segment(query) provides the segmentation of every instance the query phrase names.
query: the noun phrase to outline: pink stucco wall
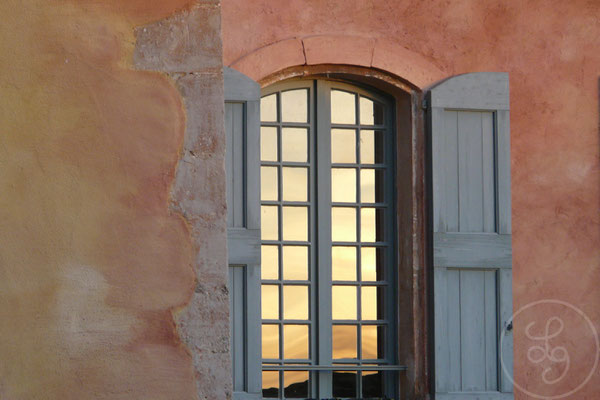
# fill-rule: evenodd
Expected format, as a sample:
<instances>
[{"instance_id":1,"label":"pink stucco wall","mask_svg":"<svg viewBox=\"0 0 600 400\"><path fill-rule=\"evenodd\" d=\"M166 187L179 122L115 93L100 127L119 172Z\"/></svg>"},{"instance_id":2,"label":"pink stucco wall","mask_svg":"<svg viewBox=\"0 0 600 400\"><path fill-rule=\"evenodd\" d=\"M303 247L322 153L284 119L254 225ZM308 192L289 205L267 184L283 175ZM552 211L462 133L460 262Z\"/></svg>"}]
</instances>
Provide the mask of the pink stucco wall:
<instances>
[{"instance_id":1,"label":"pink stucco wall","mask_svg":"<svg viewBox=\"0 0 600 400\"><path fill-rule=\"evenodd\" d=\"M292 65L328 63L359 65L387 70L423 88L449 76L473 71L504 71L510 73L514 310L539 299L553 299L573 304L589 317L596 329L600 330L600 150L599 132L600 1L486 1L334 0L310 1L222 0L223 61L258 80ZM571 371L560 385L553 387L539 381L540 365L533 365L527 357L528 344L522 325L515 327L515 377L532 393L555 395L582 380L593 365L595 353L593 334L588 325L565 330L555 344L571 349ZM600 396L600 376L597 369L585 386L567 398L594 399ZM556 311L549 307L538 312L550 316ZM517 390L516 397L522 399L532 396Z\"/></svg>"}]
</instances>

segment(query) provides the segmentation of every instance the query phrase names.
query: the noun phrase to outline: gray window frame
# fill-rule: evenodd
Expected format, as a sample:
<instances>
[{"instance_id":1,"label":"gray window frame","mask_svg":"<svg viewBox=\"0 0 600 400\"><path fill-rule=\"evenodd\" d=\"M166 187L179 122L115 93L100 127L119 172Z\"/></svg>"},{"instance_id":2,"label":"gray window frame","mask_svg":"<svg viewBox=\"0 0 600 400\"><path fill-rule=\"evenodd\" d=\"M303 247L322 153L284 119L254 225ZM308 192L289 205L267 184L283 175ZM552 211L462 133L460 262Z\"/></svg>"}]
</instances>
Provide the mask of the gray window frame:
<instances>
[{"instance_id":1,"label":"gray window frame","mask_svg":"<svg viewBox=\"0 0 600 400\"><path fill-rule=\"evenodd\" d=\"M305 370L320 371L316 380L311 377L311 393L330 397L332 386L332 371L345 370L352 371L367 370L377 370L386 371L384 393L392 398L399 395L399 380L396 372L405 370L406 366L398 364L398 321L396 317L397 311L397 270L396 248L397 236L395 220L396 195L395 178L396 169L395 160L395 109L393 99L372 89L366 89L361 85L336 80L316 79L294 79L268 86L261 92L262 97L292 89L307 88L310 94L309 123L297 126L309 126L309 161L306 165L310 166L309 185L314 184L316 174L317 188L309 188L309 200L312 209L309 221L309 241L318 237L318 243L312 243L318 250L311 252L312 273L316 272L317 261L327 265L331 265L331 235L316 235L317 230L321 232L331 232L330 220L331 204L331 160L330 135L322 134L316 136L316 132L328 132L331 127L330 114L329 91L334 88L369 97L384 104L386 110L384 126L377 127L386 130L387 139L384 163L375 166L385 168L387 176L387 185L384 202L388 214L385 220L385 229L387 233L386 260L386 312L388 316L385 343L386 365L376 366L332 366L331 351L332 345L330 331L332 324L331 313L317 313L316 304L322 309L331 310L331 270L326 268L318 268L318 292L311 290L311 316L318 315L318 333L312 327L311 332L310 354L316 357L317 362L309 367L297 367L263 366L263 370ZM315 204L319 204L320 211L327 210L326 215L320 215L317 220ZM357 242L344 243L361 247L360 230L357 234ZM261 126L282 126L281 122L275 123L261 123ZM357 206L357 222L360 222L360 202ZM345 127L359 130L358 125L336 126ZM281 165L280 161L261 165ZM278 121L281 121L281 110L278 108ZM283 383L280 376L280 390L283 391ZM358 378L358 391L363 383ZM281 143L278 142L278 152L281 153ZM279 228L281 231L281 218L279 218ZM293 126L297 124L284 123L288 126ZM314 107L319 108L316 116ZM315 355L314 351L318 348L319 352ZM279 185L280 196L281 200L281 185ZM311 287L316 285L312 280ZM320 150L315 152L315 146ZM268 244L275 244L269 240Z\"/></svg>"}]
</instances>

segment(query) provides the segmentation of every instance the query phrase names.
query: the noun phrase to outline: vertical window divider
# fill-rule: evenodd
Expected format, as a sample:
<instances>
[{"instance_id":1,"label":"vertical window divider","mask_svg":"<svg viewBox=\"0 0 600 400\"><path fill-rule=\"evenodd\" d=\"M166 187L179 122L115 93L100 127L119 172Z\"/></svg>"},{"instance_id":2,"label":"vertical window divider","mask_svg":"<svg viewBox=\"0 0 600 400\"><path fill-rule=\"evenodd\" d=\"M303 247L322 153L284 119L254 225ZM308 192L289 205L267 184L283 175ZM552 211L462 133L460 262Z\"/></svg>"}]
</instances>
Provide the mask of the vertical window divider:
<instances>
[{"instance_id":1,"label":"vertical window divider","mask_svg":"<svg viewBox=\"0 0 600 400\"><path fill-rule=\"evenodd\" d=\"M327 268L331 263L331 116L331 104L329 95L331 87L328 82L316 80L316 107L324 111L317 116L315 137L316 153L315 167L317 176L316 202L319 206L317 211L317 230L320 234L315 242L318 254L317 276L318 286L318 302L319 306L318 321L318 364L323 365L332 365L332 318L331 314L332 304L331 268ZM332 388L332 371L325 371L319 374L318 384L320 393L331 398Z\"/></svg>"}]
</instances>

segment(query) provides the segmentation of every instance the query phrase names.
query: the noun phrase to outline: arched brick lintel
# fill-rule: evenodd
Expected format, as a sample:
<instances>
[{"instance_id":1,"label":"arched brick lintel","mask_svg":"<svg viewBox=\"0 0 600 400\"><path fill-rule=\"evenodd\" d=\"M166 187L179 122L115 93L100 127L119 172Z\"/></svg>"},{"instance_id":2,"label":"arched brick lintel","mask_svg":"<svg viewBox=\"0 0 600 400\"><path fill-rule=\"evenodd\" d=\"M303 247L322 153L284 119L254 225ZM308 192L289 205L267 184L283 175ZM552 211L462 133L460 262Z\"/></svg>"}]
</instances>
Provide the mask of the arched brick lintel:
<instances>
[{"instance_id":1,"label":"arched brick lintel","mask_svg":"<svg viewBox=\"0 0 600 400\"><path fill-rule=\"evenodd\" d=\"M422 90L447 77L449 75L440 69L427 58L420 54L405 48L387 39L340 35L319 35L299 38L292 38L281 40L253 50L227 65L258 81L286 68L305 65L334 64L352 65L378 69L399 77Z\"/></svg>"}]
</instances>

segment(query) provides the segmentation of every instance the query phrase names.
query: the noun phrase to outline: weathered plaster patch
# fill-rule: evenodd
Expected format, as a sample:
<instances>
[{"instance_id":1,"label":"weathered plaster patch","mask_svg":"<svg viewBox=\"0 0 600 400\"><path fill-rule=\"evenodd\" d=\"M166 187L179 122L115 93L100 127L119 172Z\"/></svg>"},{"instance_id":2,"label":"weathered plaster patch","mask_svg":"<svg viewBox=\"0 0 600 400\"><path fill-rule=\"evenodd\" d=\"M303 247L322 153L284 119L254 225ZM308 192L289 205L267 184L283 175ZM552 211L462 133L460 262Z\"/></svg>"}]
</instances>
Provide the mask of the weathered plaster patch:
<instances>
[{"instance_id":1,"label":"weathered plaster patch","mask_svg":"<svg viewBox=\"0 0 600 400\"><path fill-rule=\"evenodd\" d=\"M10 0L0 3L3 22L0 26L0 118L2 125L0 143L0 311L0 397L13 400L58 399L196 399L197 395L192 359L177 333L172 312L189 303L195 285L194 252L190 229L183 218L169 209L169 194L184 137L185 117L181 96L166 76L154 72L134 71L131 65L134 37L134 21L145 22L168 15L185 1L139 2L116 2L99 0L47 2L37 0L17 1Z\"/></svg>"}]
</instances>

